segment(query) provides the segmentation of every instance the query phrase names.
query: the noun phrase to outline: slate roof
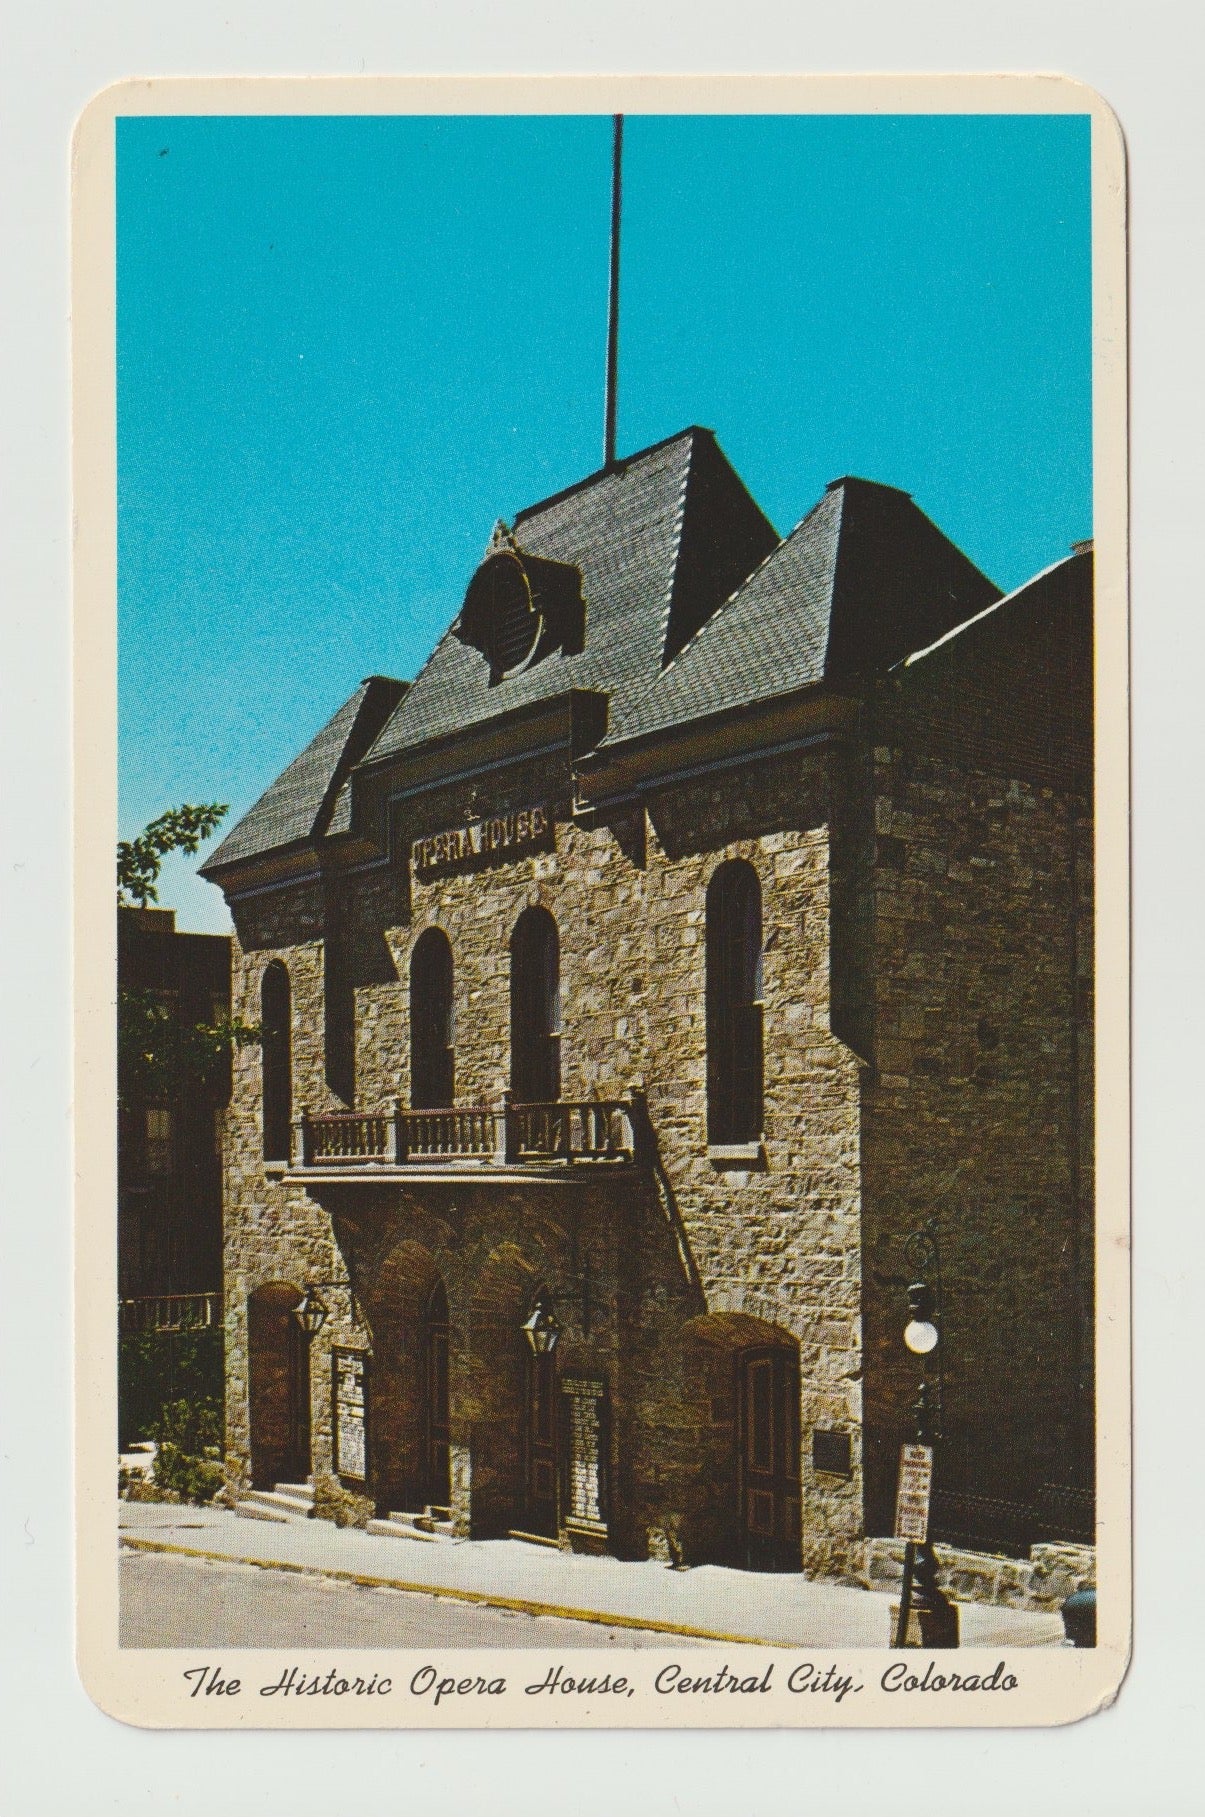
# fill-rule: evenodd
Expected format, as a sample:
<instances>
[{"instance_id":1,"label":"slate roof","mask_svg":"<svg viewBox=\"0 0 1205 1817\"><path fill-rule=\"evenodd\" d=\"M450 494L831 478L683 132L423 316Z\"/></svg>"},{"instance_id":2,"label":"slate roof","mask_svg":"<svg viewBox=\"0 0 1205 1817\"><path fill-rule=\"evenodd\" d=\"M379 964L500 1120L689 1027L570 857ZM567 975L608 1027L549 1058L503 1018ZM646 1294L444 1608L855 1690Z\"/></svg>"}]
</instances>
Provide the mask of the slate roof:
<instances>
[{"instance_id":1,"label":"slate roof","mask_svg":"<svg viewBox=\"0 0 1205 1817\"><path fill-rule=\"evenodd\" d=\"M1001 593L900 490L850 476L836 481L790 534L781 541L723 455L711 431L693 426L518 514L513 533L520 550L579 569L586 614L584 646L571 653L558 649L497 682L485 657L449 627L412 685L370 677L224 840L201 873L295 843L347 830L351 823L351 771L361 760L376 763L574 689L597 690L609 698L606 747L824 682L839 686L884 671L998 601Z\"/></svg>"},{"instance_id":2,"label":"slate roof","mask_svg":"<svg viewBox=\"0 0 1205 1817\"><path fill-rule=\"evenodd\" d=\"M859 675L880 672L997 601L1001 592L928 519L905 492L874 482L848 477L832 482L821 500L709 619L641 699L623 732L613 727L605 743L609 744L826 681L841 683Z\"/></svg>"},{"instance_id":3,"label":"slate roof","mask_svg":"<svg viewBox=\"0 0 1205 1817\"><path fill-rule=\"evenodd\" d=\"M205 877L233 862L260 855L318 837L326 831L335 799L351 767L360 759L405 691L406 684L387 677L367 677L307 746L246 813L199 869Z\"/></svg>"}]
</instances>

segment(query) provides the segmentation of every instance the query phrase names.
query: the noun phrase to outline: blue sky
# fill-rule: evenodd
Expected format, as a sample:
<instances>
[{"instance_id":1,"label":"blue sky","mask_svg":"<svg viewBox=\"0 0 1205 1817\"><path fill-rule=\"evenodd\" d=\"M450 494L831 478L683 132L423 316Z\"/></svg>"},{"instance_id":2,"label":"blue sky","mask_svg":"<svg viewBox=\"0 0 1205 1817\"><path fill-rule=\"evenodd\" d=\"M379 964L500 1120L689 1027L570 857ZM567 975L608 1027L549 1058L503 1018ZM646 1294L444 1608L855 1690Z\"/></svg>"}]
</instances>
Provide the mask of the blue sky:
<instances>
[{"instance_id":1,"label":"blue sky","mask_svg":"<svg viewBox=\"0 0 1205 1817\"><path fill-rule=\"evenodd\" d=\"M608 118L161 118L118 121L118 408L120 833L185 799L229 801L229 827L367 673L412 676L458 607L494 523L600 465L612 130ZM1089 124L1086 116L631 118L626 122L618 442L622 456L694 422L710 427L761 506L785 534L835 476L851 472L900 486L1002 587L1015 586L1091 532ZM229 925L221 895L176 859L165 867L160 899L191 929Z\"/></svg>"}]
</instances>

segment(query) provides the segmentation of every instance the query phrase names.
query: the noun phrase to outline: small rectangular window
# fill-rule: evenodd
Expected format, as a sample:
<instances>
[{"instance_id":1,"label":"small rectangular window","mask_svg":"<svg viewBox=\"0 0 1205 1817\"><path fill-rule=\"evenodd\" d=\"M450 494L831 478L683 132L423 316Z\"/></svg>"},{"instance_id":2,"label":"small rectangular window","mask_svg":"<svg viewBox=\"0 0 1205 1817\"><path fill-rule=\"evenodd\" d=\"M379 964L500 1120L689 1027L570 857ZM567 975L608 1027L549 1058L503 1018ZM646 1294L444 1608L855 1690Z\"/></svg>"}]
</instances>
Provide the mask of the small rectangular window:
<instances>
[{"instance_id":1,"label":"small rectangular window","mask_svg":"<svg viewBox=\"0 0 1205 1817\"><path fill-rule=\"evenodd\" d=\"M146 1110L145 1138L147 1172L152 1175L163 1176L173 1172L173 1153L174 1119L170 1108L152 1107Z\"/></svg>"}]
</instances>

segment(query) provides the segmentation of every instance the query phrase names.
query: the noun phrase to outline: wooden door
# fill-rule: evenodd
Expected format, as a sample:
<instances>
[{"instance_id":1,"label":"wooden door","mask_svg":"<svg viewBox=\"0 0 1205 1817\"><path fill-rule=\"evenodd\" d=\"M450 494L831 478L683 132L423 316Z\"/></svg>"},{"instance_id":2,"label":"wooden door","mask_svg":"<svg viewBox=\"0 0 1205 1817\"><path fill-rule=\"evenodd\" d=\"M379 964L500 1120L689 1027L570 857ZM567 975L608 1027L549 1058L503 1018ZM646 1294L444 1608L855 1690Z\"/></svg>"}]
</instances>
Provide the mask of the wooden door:
<instances>
[{"instance_id":1,"label":"wooden door","mask_svg":"<svg viewBox=\"0 0 1205 1817\"><path fill-rule=\"evenodd\" d=\"M558 1537L558 1406L556 1364L552 1355L530 1356L527 1369L526 1489L524 1523L525 1531L551 1538Z\"/></svg>"},{"instance_id":2,"label":"wooden door","mask_svg":"<svg viewBox=\"0 0 1205 1817\"><path fill-rule=\"evenodd\" d=\"M253 1486L270 1488L280 1481L305 1481L310 1472L310 1374L309 1341L292 1315L301 1295L297 1288L274 1283L252 1295L249 1305L250 1378L249 1383Z\"/></svg>"},{"instance_id":3,"label":"wooden door","mask_svg":"<svg viewBox=\"0 0 1205 1817\"><path fill-rule=\"evenodd\" d=\"M428 1300L425 1323L425 1497L430 1506L446 1507L450 1500L449 1342L448 1303L443 1283L437 1282Z\"/></svg>"},{"instance_id":4,"label":"wooden door","mask_svg":"<svg viewBox=\"0 0 1205 1817\"><path fill-rule=\"evenodd\" d=\"M768 1571L797 1571L801 1569L801 1504L799 1427L800 1380L797 1354L784 1346L775 1346L742 1351L738 1363L740 1422L740 1479L742 1538L745 1568Z\"/></svg>"}]
</instances>

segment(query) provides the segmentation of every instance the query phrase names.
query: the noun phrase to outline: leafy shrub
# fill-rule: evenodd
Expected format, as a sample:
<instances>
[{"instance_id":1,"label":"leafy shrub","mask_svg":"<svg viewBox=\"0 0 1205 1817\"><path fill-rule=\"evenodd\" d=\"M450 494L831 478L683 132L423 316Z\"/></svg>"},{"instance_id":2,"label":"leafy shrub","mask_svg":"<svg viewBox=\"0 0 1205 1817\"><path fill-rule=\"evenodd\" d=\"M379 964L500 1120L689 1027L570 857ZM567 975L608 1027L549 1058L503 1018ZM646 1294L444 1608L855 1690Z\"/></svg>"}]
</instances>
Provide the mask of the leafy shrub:
<instances>
[{"instance_id":1,"label":"leafy shrub","mask_svg":"<svg viewBox=\"0 0 1205 1817\"><path fill-rule=\"evenodd\" d=\"M211 1448L217 1453L222 1441L222 1409L220 1401L214 1397L179 1398L164 1404L154 1425L152 1435L161 1449L166 1445L174 1446L180 1451L194 1455L201 1455Z\"/></svg>"},{"instance_id":2,"label":"leafy shrub","mask_svg":"<svg viewBox=\"0 0 1205 1817\"><path fill-rule=\"evenodd\" d=\"M207 1397L194 1400L179 1399L163 1405L153 1431L157 1446L153 1470L155 1484L162 1490L173 1491L186 1501L201 1503L209 1501L223 1487L224 1473L221 1462L222 1405L216 1398Z\"/></svg>"},{"instance_id":3,"label":"leafy shrub","mask_svg":"<svg viewBox=\"0 0 1205 1817\"><path fill-rule=\"evenodd\" d=\"M122 1446L154 1436L164 1403L183 1399L190 1401L214 1400L220 1405L223 1388L223 1332L219 1325L180 1330L154 1331L122 1334L119 1345L119 1427Z\"/></svg>"}]
</instances>

